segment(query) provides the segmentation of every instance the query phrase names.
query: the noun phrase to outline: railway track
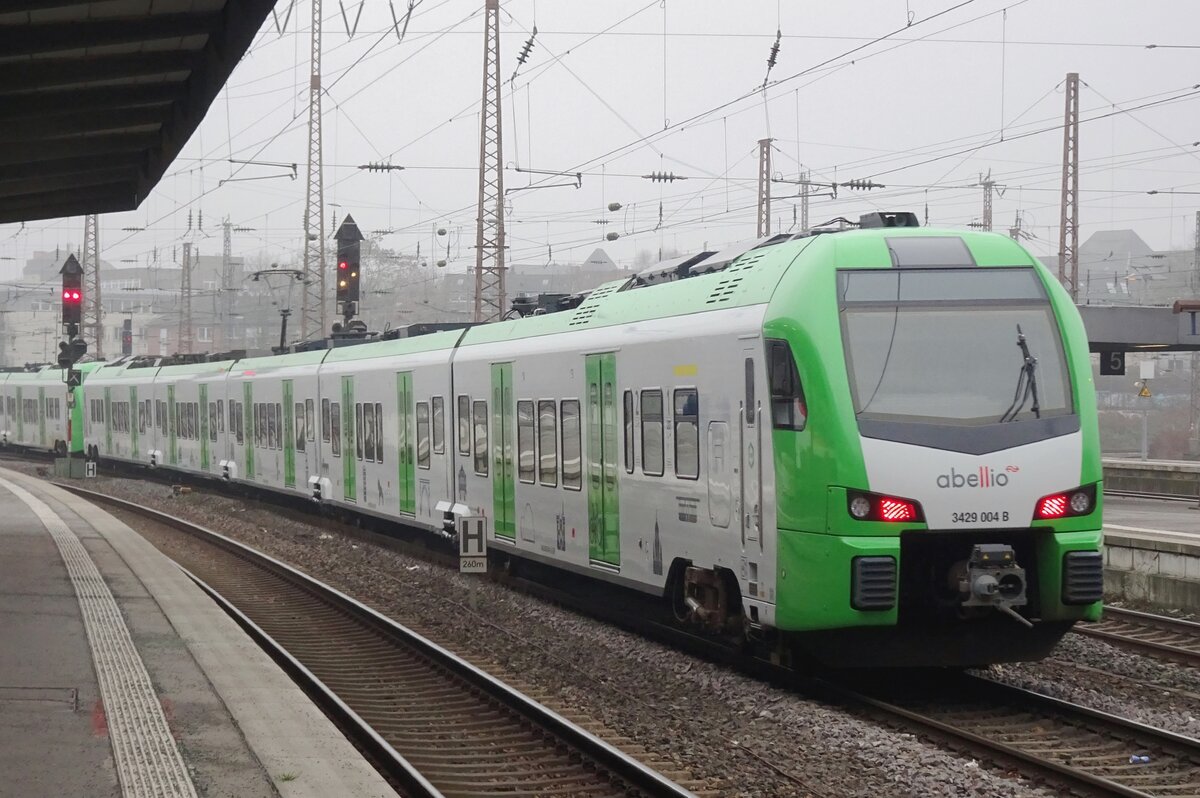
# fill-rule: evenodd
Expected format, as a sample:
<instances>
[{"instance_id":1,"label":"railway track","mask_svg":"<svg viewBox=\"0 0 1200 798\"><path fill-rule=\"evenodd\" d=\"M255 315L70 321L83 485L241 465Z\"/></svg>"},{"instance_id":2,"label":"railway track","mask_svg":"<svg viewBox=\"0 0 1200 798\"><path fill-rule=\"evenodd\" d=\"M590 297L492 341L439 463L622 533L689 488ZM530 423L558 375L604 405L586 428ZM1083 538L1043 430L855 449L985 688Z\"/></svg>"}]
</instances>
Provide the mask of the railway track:
<instances>
[{"instance_id":1,"label":"railway track","mask_svg":"<svg viewBox=\"0 0 1200 798\"><path fill-rule=\"evenodd\" d=\"M968 674L949 679L943 674L924 683L888 687L876 690L849 690L848 698L892 718L898 718L952 744L989 757L1017 763L1022 770L1033 770L1084 793L1120 796L1131 798L1200 796L1200 741L1060 700Z\"/></svg>"},{"instance_id":2,"label":"railway track","mask_svg":"<svg viewBox=\"0 0 1200 798\"><path fill-rule=\"evenodd\" d=\"M693 793L554 712L441 647L353 599L272 558L187 521L110 496L69 485L59 485L89 500L149 519L182 539L171 545L171 556L263 645L408 797L530 795L683 797Z\"/></svg>"},{"instance_id":3,"label":"railway track","mask_svg":"<svg viewBox=\"0 0 1200 798\"><path fill-rule=\"evenodd\" d=\"M1200 623L1116 607L1106 606L1101 621L1090 624L1078 624L1073 628L1076 633L1102 640L1118 646L1193 667L1200 667Z\"/></svg>"}]
</instances>

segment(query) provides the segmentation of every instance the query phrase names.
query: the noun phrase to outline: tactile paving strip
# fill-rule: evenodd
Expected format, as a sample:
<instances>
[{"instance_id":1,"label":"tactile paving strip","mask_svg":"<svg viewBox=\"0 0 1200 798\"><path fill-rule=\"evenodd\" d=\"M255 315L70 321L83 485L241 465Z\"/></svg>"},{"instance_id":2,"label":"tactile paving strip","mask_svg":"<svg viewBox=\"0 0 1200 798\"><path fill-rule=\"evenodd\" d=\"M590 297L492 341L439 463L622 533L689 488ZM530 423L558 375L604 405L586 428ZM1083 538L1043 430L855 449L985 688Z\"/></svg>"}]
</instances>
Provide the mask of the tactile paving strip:
<instances>
[{"instance_id":1,"label":"tactile paving strip","mask_svg":"<svg viewBox=\"0 0 1200 798\"><path fill-rule=\"evenodd\" d=\"M97 675L122 792L125 798L196 798L197 794L171 733L152 683L112 594L80 540L46 503L13 482L0 478L0 485L28 505L46 527L59 549L79 601Z\"/></svg>"}]
</instances>

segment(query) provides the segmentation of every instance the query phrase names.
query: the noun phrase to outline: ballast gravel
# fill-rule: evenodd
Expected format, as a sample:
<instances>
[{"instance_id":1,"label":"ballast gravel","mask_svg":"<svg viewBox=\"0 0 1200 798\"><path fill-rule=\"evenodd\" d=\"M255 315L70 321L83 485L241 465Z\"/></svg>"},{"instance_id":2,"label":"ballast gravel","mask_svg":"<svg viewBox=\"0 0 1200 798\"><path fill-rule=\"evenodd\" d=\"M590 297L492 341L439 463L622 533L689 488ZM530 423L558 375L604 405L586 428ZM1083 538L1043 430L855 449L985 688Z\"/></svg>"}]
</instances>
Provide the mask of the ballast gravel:
<instances>
[{"instance_id":1,"label":"ballast gravel","mask_svg":"<svg viewBox=\"0 0 1200 798\"><path fill-rule=\"evenodd\" d=\"M1008 798L1057 795L1014 773L1007 773L908 734L775 687L518 592L338 532L321 518L204 490L173 497L168 485L125 478L101 477L88 482L87 487L185 518L242 542L293 565L404 623L472 661L485 662L493 674L550 697L547 703L569 717L595 721L623 747L641 746L659 760L658 768L696 785L706 794L750 798L782 796L969 796ZM1001 672L1004 679L1037 678L1018 668ZM9 466L33 472L33 465Z\"/></svg>"}]
</instances>

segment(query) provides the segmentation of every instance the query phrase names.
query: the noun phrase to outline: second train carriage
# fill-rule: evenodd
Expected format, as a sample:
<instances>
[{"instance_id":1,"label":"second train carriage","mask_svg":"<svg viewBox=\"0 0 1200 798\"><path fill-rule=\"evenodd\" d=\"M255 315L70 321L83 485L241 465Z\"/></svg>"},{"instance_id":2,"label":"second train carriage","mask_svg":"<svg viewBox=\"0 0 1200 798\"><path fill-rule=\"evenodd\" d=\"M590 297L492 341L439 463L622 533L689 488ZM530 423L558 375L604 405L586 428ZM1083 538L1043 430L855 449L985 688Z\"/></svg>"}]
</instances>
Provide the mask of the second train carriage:
<instances>
[{"instance_id":1,"label":"second train carriage","mask_svg":"<svg viewBox=\"0 0 1200 798\"><path fill-rule=\"evenodd\" d=\"M974 664L1041 657L1075 620L1098 617L1100 605L1100 465L1089 357L1078 313L1049 273L1016 244L1000 236L895 228L768 241L708 273L675 280L632 280L604 285L573 310L421 337L225 364L157 369L151 392L169 408L145 462L243 481L431 529L449 528L460 514L485 515L493 548L670 598L680 615L715 630L776 639L783 654L794 650L849 664ZM105 387L98 378L85 385L89 401Z\"/></svg>"}]
</instances>

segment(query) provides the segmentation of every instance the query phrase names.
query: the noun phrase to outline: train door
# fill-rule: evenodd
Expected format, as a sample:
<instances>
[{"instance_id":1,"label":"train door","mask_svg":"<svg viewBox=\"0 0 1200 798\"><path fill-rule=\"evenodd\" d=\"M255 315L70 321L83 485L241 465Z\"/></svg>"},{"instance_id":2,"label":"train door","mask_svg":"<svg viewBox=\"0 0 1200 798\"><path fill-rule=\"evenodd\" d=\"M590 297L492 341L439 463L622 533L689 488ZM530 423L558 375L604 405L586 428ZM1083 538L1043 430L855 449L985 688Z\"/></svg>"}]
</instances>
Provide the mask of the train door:
<instances>
[{"instance_id":1,"label":"train door","mask_svg":"<svg viewBox=\"0 0 1200 798\"><path fill-rule=\"evenodd\" d=\"M619 508L617 491L618 447L618 423L616 407L615 353L586 356L585 365L587 386L589 557L592 563L620 567Z\"/></svg>"},{"instance_id":2,"label":"train door","mask_svg":"<svg viewBox=\"0 0 1200 798\"><path fill-rule=\"evenodd\" d=\"M356 434L354 408L354 390L353 377L347 376L341 378L342 398L342 444L343 478L344 499L349 502L357 502L356 479Z\"/></svg>"},{"instance_id":3,"label":"train door","mask_svg":"<svg viewBox=\"0 0 1200 798\"><path fill-rule=\"evenodd\" d=\"M513 464L514 440L514 406L512 390L512 373L511 362L491 365L492 387L492 457L494 465L493 484L494 514L494 529L496 536L515 540L515 490Z\"/></svg>"},{"instance_id":4,"label":"train door","mask_svg":"<svg viewBox=\"0 0 1200 798\"><path fill-rule=\"evenodd\" d=\"M201 383L198 388L199 392L198 407L199 434L201 453L201 470L205 472L209 470L210 455L209 438L209 426L212 422L208 405L208 387L207 383Z\"/></svg>"},{"instance_id":5,"label":"train door","mask_svg":"<svg viewBox=\"0 0 1200 798\"><path fill-rule=\"evenodd\" d=\"M139 456L139 438L140 428L144 423L144 416L141 406L138 401L137 394L137 388L134 386L129 386L129 405L132 414L129 424L131 442L130 459L137 460Z\"/></svg>"},{"instance_id":6,"label":"train door","mask_svg":"<svg viewBox=\"0 0 1200 798\"><path fill-rule=\"evenodd\" d=\"M44 387L38 387L38 407L39 411L38 424L38 432L39 446L43 448L47 447L46 438L46 410L45 391Z\"/></svg>"},{"instance_id":7,"label":"train door","mask_svg":"<svg viewBox=\"0 0 1200 798\"><path fill-rule=\"evenodd\" d=\"M245 454L245 479L253 479L255 472L255 419L253 393L253 383L247 380L243 384L243 403L242 407L243 425L243 446Z\"/></svg>"},{"instance_id":8,"label":"train door","mask_svg":"<svg viewBox=\"0 0 1200 798\"><path fill-rule=\"evenodd\" d=\"M20 387L16 387L16 417L17 439L19 443L24 444L24 430L25 416L23 400L23 396L24 390Z\"/></svg>"},{"instance_id":9,"label":"train door","mask_svg":"<svg viewBox=\"0 0 1200 798\"><path fill-rule=\"evenodd\" d=\"M761 405L755 389L756 350L747 348L744 352L744 395L739 403L740 451L740 498L739 502L743 548L762 550L761 520L762 516L762 473L761 469L762 431Z\"/></svg>"},{"instance_id":10,"label":"train door","mask_svg":"<svg viewBox=\"0 0 1200 798\"><path fill-rule=\"evenodd\" d=\"M175 385L167 384L167 402L166 406L168 434L168 463L176 466L178 457L177 422L175 394Z\"/></svg>"},{"instance_id":11,"label":"train door","mask_svg":"<svg viewBox=\"0 0 1200 798\"><path fill-rule=\"evenodd\" d=\"M284 448L284 485L293 489L296 485L296 435L297 427L293 402L294 393L293 386L293 380L285 379L282 383L282 428L279 432ZM300 435L305 434L300 429Z\"/></svg>"},{"instance_id":12,"label":"train door","mask_svg":"<svg viewBox=\"0 0 1200 798\"><path fill-rule=\"evenodd\" d=\"M112 455L112 431L113 427L111 393L111 388L106 386L104 389L103 410L103 416L105 431L105 454Z\"/></svg>"},{"instance_id":13,"label":"train door","mask_svg":"<svg viewBox=\"0 0 1200 798\"><path fill-rule=\"evenodd\" d=\"M416 506L414 447L410 430L413 420L414 397L412 390L412 372L397 373L397 421L398 499L400 512L407 514L415 514Z\"/></svg>"}]
</instances>

